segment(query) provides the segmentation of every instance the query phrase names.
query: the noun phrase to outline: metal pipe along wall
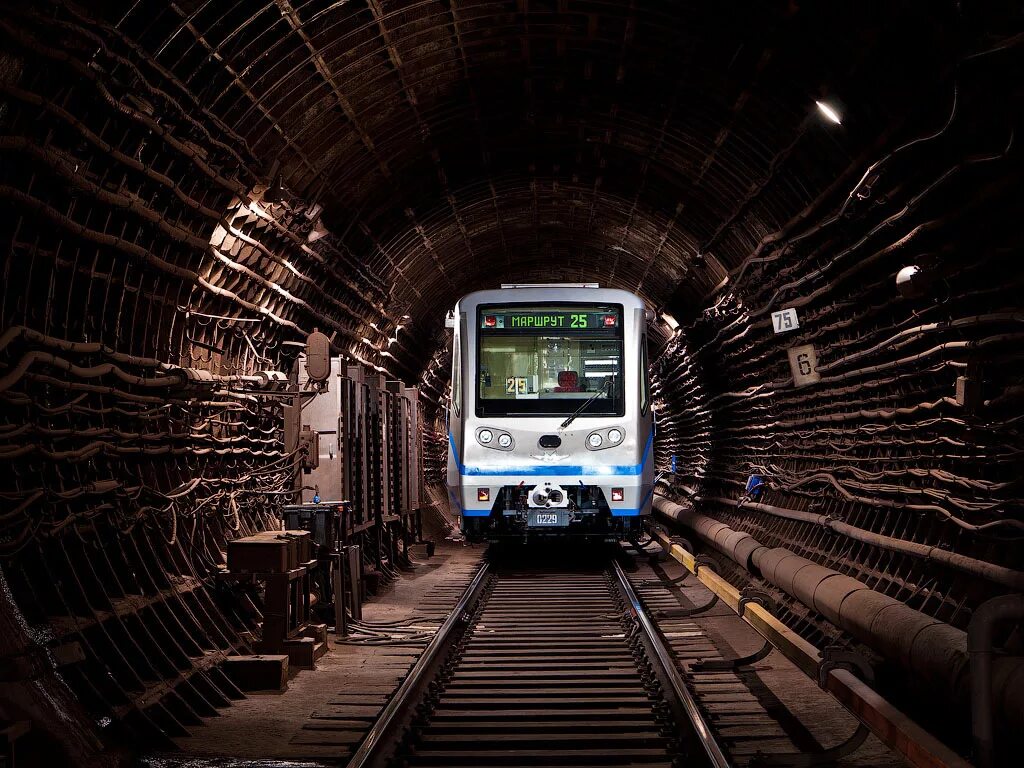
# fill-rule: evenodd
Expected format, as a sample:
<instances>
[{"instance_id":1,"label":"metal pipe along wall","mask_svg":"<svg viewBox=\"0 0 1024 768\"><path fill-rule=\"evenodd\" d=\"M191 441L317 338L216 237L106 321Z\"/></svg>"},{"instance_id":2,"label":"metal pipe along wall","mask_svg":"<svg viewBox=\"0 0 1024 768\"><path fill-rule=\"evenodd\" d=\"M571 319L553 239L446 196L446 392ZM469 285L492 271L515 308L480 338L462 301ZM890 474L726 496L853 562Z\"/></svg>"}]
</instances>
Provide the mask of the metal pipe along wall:
<instances>
[{"instance_id":1,"label":"metal pipe along wall","mask_svg":"<svg viewBox=\"0 0 1024 768\"><path fill-rule=\"evenodd\" d=\"M887 659L905 667L925 686L955 702L968 701L969 665L967 633L913 609L900 601L873 590L862 582L802 557L785 548L768 548L752 537L693 509L656 495L654 505L659 513L693 530L700 540L726 556L752 574L760 577L820 614ZM1011 728L1024 728L1024 663L1020 659L998 658L992 664L992 688L997 718Z\"/></svg>"}]
</instances>

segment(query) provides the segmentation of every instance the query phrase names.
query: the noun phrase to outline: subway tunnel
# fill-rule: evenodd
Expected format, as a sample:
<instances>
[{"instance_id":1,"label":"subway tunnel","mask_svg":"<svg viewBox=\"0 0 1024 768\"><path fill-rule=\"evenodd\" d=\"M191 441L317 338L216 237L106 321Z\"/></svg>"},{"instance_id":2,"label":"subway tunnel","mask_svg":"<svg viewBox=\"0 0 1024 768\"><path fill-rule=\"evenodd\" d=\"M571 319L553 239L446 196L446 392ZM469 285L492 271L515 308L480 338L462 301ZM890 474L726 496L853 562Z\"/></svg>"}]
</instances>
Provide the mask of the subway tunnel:
<instances>
[{"instance_id":1,"label":"subway tunnel","mask_svg":"<svg viewBox=\"0 0 1024 768\"><path fill-rule=\"evenodd\" d=\"M648 352L658 426L656 520L713 561L725 583L770 594L778 620L806 644L866 658L876 692L966 760L979 759L975 726L991 721L996 752L978 763L1018 765L1024 727L1022 407L1024 401L1021 116L1024 112L1024 12L1018 2L615 2L460 0L112 0L102 3L4 3L0 26L0 198L3 202L3 295L0 301L0 508L2 725L30 724L18 750L19 765L116 764L159 749L206 712L195 700L233 707L215 662L248 650L256 619L227 608L218 575L227 541L280 527L279 508L295 495L276 372L294 379L309 334L323 332L341 362L418 390L424 494L442 515L451 352L445 317L460 296L506 283L590 282L639 294L653 313ZM977 700L972 651L990 656L990 692ZM986 649L971 643L993 613Z\"/></svg>"}]
</instances>

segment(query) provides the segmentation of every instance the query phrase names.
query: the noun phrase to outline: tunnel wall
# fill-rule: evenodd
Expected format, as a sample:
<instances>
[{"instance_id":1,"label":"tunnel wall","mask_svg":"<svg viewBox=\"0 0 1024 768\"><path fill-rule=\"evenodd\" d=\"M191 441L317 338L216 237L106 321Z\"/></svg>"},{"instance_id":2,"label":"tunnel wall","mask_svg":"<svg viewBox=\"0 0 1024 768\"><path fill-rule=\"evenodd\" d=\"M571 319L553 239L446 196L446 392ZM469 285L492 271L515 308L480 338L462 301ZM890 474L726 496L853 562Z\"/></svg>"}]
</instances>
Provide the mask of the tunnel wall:
<instances>
[{"instance_id":1,"label":"tunnel wall","mask_svg":"<svg viewBox=\"0 0 1024 768\"><path fill-rule=\"evenodd\" d=\"M284 483L279 408L238 395L262 369L291 370L297 343L314 327L332 336L335 352L421 386L430 408L425 478L436 485L446 457L443 407L448 371L439 319L459 293L507 281L592 280L638 292L684 324L652 357L660 408L659 468L677 467L669 491L715 519L857 578L921 613L962 631L978 604L1013 584L950 563L993 563L1003 575L1020 563L1020 254L1019 195L1020 36L996 45L1015 9L984 15L972 4L949 4L928 15L915 3L876 3L867 23L854 11L838 22L807 4L565 4L479 3L468 14L446 3L263 3L250 14L217 3L116 0L89 9L70 2L7 3L0 24L0 183L5 291L0 310L0 454L8 468L1 481L0 558L9 585L3 654L46 661L16 665L11 697L29 712L39 691L76 694L54 732L78 753L93 729L112 744L126 734L154 747L232 693L213 668L220 653L246 647L251 626L226 604L213 579L225 538L266 526ZM780 593L788 622L819 645L852 640L826 618ZM798 389L790 382L787 348L815 343L822 381ZM850 120L824 131L812 104L828 81L850 100ZM770 311L796 307L800 329L775 336ZM768 480L755 505L736 505L752 472ZM903 295L894 284L899 268L921 266Z\"/></svg>"},{"instance_id":2,"label":"tunnel wall","mask_svg":"<svg viewBox=\"0 0 1024 768\"><path fill-rule=\"evenodd\" d=\"M956 630L965 630L974 610L991 595L1021 590L1024 523L1020 477L1024 317L1019 308L1024 277L1018 209L1021 162L1012 127L973 113L976 101L955 107L945 126L884 152L863 178L822 197L783 228L762 238L700 307L675 306L678 315L687 318L652 364L661 425L655 453L669 493L701 514L751 536L766 547L784 548L814 563L830 567ZM854 639L835 620L783 591L776 591L788 623L820 647ZM882 682L897 699L920 712L906 691L928 689L927 680L914 678L906 659L890 658ZM798 386L787 352L803 345L815 346L818 378ZM928 715L962 738L966 730L962 707L941 704ZM797 309L800 327L777 333L770 313L790 307ZM920 267L910 282L897 287L897 274L910 264ZM738 584L752 578L741 569L726 568ZM765 484L750 493L750 476Z\"/></svg>"},{"instance_id":3,"label":"tunnel wall","mask_svg":"<svg viewBox=\"0 0 1024 768\"><path fill-rule=\"evenodd\" d=\"M266 196L267 176L242 139L192 98L186 86L109 27L79 16L72 7L44 17L27 8L0 21L0 199L5 209L2 226L4 295L0 301L0 498L0 561L6 581L2 646L9 658L24 658L5 676L5 718L36 721L28 740L58 763L62 747L77 762L100 747L133 742L149 749L171 747L170 738L240 695L216 666L228 653L248 651L259 612L226 595L216 581L226 540L280 525L274 511L291 486L293 459L283 450L280 401L253 397L262 370L290 372L305 335L317 327L332 337L335 351L385 372L383 351L399 320L386 313L387 289L321 224L318 208L295 197Z\"/></svg>"}]
</instances>

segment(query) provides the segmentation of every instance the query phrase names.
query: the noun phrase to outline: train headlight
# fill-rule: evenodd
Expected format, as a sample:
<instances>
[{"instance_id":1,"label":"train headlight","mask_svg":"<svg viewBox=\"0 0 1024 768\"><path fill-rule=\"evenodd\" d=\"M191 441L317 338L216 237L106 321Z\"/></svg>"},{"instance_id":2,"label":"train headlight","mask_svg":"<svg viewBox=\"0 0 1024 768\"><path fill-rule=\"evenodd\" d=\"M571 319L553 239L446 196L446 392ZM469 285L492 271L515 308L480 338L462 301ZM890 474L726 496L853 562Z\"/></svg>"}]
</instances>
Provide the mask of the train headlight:
<instances>
[{"instance_id":1,"label":"train headlight","mask_svg":"<svg viewBox=\"0 0 1024 768\"><path fill-rule=\"evenodd\" d=\"M512 444L512 437L508 434L499 434L498 441L498 445L503 448L509 448Z\"/></svg>"},{"instance_id":2,"label":"train headlight","mask_svg":"<svg viewBox=\"0 0 1024 768\"><path fill-rule=\"evenodd\" d=\"M620 442L622 438L622 434L620 430L616 429L613 429L608 432L608 438L611 443L616 443Z\"/></svg>"},{"instance_id":3,"label":"train headlight","mask_svg":"<svg viewBox=\"0 0 1024 768\"><path fill-rule=\"evenodd\" d=\"M603 439L601 435L597 433L593 433L588 436L587 442L590 448L599 448L603 443Z\"/></svg>"},{"instance_id":4,"label":"train headlight","mask_svg":"<svg viewBox=\"0 0 1024 768\"><path fill-rule=\"evenodd\" d=\"M488 444L493 440L493 435L491 431L485 429L479 431L478 436L478 440L483 444Z\"/></svg>"}]
</instances>

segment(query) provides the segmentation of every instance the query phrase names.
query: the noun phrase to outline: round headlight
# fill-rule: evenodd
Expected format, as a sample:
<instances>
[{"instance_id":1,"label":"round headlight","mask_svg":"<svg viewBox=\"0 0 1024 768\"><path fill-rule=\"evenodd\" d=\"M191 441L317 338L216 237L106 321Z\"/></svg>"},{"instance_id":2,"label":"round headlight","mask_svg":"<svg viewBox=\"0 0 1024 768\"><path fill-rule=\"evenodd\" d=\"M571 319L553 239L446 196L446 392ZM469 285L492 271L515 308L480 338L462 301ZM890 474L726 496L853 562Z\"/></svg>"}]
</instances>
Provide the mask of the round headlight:
<instances>
[{"instance_id":1,"label":"round headlight","mask_svg":"<svg viewBox=\"0 0 1024 768\"><path fill-rule=\"evenodd\" d=\"M478 440L483 444L488 444L492 441L493 437L492 432L489 430L483 429L478 434Z\"/></svg>"},{"instance_id":2,"label":"round headlight","mask_svg":"<svg viewBox=\"0 0 1024 768\"><path fill-rule=\"evenodd\" d=\"M588 436L588 445L592 448L599 448L603 443L603 439L599 433L593 433Z\"/></svg>"},{"instance_id":3,"label":"round headlight","mask_svg":"<svg viewBox=\"0 0 1024 768\"><path fill-rule=\"evenodd\" d=\"M512 442L512 437L508 434L499 434L498 441L498 445L503 448L507 448L511 446Z\"/></svg>"},{"instance_id":4,"label":"round headlight","mask_svg":"<svg viewBox=\"0 0 1024 768\"><path fill-rule=\"evenodd\" d=\"M611 443L618 443L622 438L622 434L620 430L616 429L613 429L608 432L608 438Z\"/></svg>"}]
</instances>

